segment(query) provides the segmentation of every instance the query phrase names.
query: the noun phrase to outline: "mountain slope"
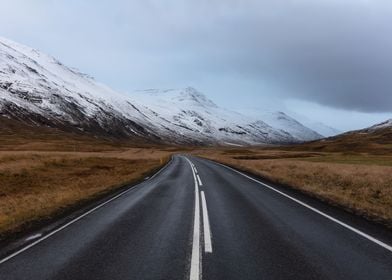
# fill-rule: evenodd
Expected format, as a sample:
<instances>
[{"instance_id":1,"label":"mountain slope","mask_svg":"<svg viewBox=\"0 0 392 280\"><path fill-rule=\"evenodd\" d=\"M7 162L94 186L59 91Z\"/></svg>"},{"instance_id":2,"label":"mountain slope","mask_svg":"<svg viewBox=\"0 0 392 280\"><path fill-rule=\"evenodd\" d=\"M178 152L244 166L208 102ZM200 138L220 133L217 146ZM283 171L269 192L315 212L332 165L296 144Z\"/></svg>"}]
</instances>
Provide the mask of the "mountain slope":
<instances>
[{"instance_id":1,"label":"mountain slope","mask_svg":"<svg viewBox=\"0 0 392 280\"><path fill-rule=\"evenodd\" d=\"M74 130L79 130L109 136L125 137L133 135L143 135L154 136L151 131L137 124L138 116L133 114L134 121L127 117L128 113L133 113L132 106L126 102L126 98L104 86L97 83L92 79L63 65L53 58L35 50L2 38L0 38L0 102L2 115L27 122Z\"/></svg>"},{"instance_id":2,"label":"mountain slope","mask_svg":"<svg viewBox=\"0 0 392 280\"><path fill-rule=\"evenodd\" d=\"M325 137L329 137L337 135L342 133L342 132L335 128L318 121L316 121L305 116L289 110L287 113L293 118L299 122L303 125L312 130Z\"/></svg>"},{"instance_id":3,"label":"mountain slope","mask_svg":"<svg viewBox=\"0 0 392 280\"><path fill-rule=\"evenodd\" d=\"M309 120L301 119L297 120L299 121L304 125L312 130L325 137L329 137L337 135L341 133L342 132L338 130L323 123Z\"/></svg>"},{"instance_id":4,"label":"mountain slope","mask_svg":"<svg viewBox=\"0 0 392 280\"><path fill-rule=\"evenodd\" d=\"M373 133L380 133L386 131L392 130L392 119L390 119L388 120L383 122L372 126L371 127L360 130L360 131L364 132Z\"/></svg>"},{"instance_id":5,"label":"mountain slope","mask_svg":"<svg viewBox=\"0 0 392 280\"><path fill-rule=\"evenodd\" d=\"M307 134L294 128L286 129L267 124L259 118L250 117L221 108L193 88L173 90L150 90L136 92L129 96L118 93L90 77L64 65L52 57L41 52L0 37L0 113L2 117L37 126L45 126L68 131L85 133L97 136L130 139L142 139L159 142L183 144L223 144L228 143L243 144L290 143L312 139Z\"/></svg>"},{"instance_id":6,"label":"mountain slope","mask_svg":"<svg viewBox=\"0 0 392 280\"><path fill-rule=\"evenodd\" d=\"M332 137L308 143L298 146L301 149L306 149L319 151L338 152L349 152L351 151L384 155L387 153L392 153L392 119L389 120L361 130L351 131Z\"/></svg>"},{"instance_id":7,"label":"mountain slope","mask_svg":"<svg viewBox=\"0 0 392 280\"><path fill-rule=\"evenodd\" d=\"M294 119L283 112L278 111L276 112L269 112L263 111L265 112L258 113L258 117L271 126L285 131L289 133L299 141L309 141L323 138L324 136L303 125L303 124Z\"/></svg>"}]
</instances>

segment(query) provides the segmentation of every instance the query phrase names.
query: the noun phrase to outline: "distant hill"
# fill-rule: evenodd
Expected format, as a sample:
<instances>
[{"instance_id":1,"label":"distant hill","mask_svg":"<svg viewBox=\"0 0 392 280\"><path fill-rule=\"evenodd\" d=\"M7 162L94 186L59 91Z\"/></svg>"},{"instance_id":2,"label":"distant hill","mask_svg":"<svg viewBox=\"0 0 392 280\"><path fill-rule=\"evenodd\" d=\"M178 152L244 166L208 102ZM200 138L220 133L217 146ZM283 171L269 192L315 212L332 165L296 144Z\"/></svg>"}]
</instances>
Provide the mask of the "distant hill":
<instances>
[{"instance_id":1,"label":"distant hill","mask_svg":"<svg viewBox=\"0 0 392 280\"><path fill-rule=\"evenodd\" d=\"M386 153L392 153L392 118L386 121L360 130L350 131L336 136L323 139L292 147L294 149L304 149L333 152L351 152L349 151L358 152L383 154Z\"/></svg>"}]
</instances>

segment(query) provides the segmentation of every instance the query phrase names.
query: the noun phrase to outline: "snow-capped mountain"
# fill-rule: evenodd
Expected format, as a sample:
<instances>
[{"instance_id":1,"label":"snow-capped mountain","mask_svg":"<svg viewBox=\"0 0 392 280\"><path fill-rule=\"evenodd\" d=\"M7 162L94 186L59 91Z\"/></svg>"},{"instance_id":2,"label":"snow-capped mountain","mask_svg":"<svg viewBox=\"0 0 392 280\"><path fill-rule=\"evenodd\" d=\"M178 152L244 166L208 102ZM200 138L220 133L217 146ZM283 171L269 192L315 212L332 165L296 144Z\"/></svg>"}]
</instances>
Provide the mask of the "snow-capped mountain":
<instances>
[{"instance_id":1,"label":"snow-capped mountain","mask_svg":"<svg viewBox=\"0 0 392 280\"><path fill-rule=\"evenodd\" d=\"M129 101L125 96L119 94L107 87L96 82L91 78L65 66L54 58L38 51L0 37L0 112L4 116L21 120L39 125L45 125L67 129L75 129L93 133L124 137L136 135L141 136L157 137L149 125L141 125L141 123L148 124L145 119Z\"/></svg>"},{"instance_id":2,"label":"snow-capped mountain","mask_svg":"<svg viewBox=\"0 0 392 280\"><path fill-rule=\"evenodd\" d=\"M184 137L191 139L196 139L209 142L232 143L230 142L245 144L272 143L290 143L296 141L294 137L285 131L274 128L257 119L242 115L236 112L227 110L219 107L214 103L199 92L192 88L184 89L158 90L148 90L135 92L130 96L134 103L140 104L140 107L153 114L161 125L175 131Z\"/></svg>"},{"instance_id":3,"label":"snow-capped mountain","mask_svg":"<svg viewBox=\"0 0 392 280\"><path fill-rule=\"evenodd\" d=\"M343 133L342 132L338 130L323 123L319 122L315 122L309 121L310 122L302 121L301 122L302 124L316 132L325 137L329 137L337 135L341 133Z\"/></svg>"},{"instance_id":4,"label":"snow-capped mountain","mask_svg":"<svg viewBox=\"0 0 392 280\"><path fill-rule=\"evenodd\" d=\"M302 124L307 127L311 129L321 135L325 137L329 137L337 135L341 133L343 133L342 132L321 122L314 121L309 119L305 117L298 117L295 115L294 117Z\"/></svg>"},{"instance_id":5,"label":"snow-capped mountain","mask_svg":"<svg viewBox=\"0 0 392 280\"><path fill-rule=\"evenodd\" d=\"M251 115L258 118L263 120L264 122L273 127L287 132L299 141L309 141L323 138L324 136L309 128L304 125L295 119L291 117L285 113L280 111L274 111L262 110L264 111L254 109L250 110L248 108L247 112Z\"/></svg>"},{"instance_id":6,"label":"snow-capped mountain","mask_svg":"<svg viewBox=\"0 0 392 280\"><path fill-rule=\"evenodd\" d=\"M312 130L325 137L329 137L337 135L343 133L337 129L318 121L313 120L308 118L303 115L296 113L292 111L288 110L286 113L306 127Z\"/></svg>"},{"instance_id":7,"label":"snow-capped mountain","mask_svg":"<svg viewBox=\"0 0 392 280\"><path fill-rule=\"evenodd\" d=\"M154 141L175 143L216 144L232 143L241 144L289 143L320 138L317 134L304 130L295 120L287 118L287 125L283 125L283 121L276 123L267 123L258 118L247 116L221 108L193 88L170 90L150 90L134 92L130 95L121 94L98 82L86 75L67 67L52 57L41 52L0 37L0 116L13 119L33 125L42 125L103 136L127 138L137 137Z\"/></svg>"}]
</instances>

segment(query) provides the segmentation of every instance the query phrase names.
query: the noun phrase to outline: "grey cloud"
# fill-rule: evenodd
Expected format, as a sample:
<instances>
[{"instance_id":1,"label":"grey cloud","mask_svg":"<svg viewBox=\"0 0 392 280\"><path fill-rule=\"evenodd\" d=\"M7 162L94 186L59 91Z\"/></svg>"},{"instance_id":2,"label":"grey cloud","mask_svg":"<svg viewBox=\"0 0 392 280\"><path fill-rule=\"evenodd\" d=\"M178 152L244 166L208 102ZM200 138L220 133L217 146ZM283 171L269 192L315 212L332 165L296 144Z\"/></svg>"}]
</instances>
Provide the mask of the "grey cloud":
<instances>
[{"instance_id":1,"label":"grey cloud","mask_svg":"<svg viewBox=\"0 0 392 280\"><path fill-rule=\"evenodd\" d=\"M337 108L367 112L392 112L392 23L392 3L388 0L290 0L207 0L181 1L177 0L103 1L57 1L41 0L37 5L25 0L11 0L1 5L4 9L17 12L4 14L0 20L0 32L11 38L34 46L38 46L68 63L79 67L116 87L127 89L165 85L169 86L204 81L203 88L223 88L225 95L235 98L238 92L233 92L226 82L242 84L245 79L252 84L268 84L258 88L272 88L273 92L258 91L256 85L247 89L255 96L279 96L284 99L301 99Z\"/></svg>"},{"instance_id":2,"label":"grey cloud","mask_svg":"<svg viewBox=\"0 0 392 280\"><path fill-rule=\"evenodd\" d=\"M215 59L222 68L234 70L275 84L281 88L281 94L286 97L299 98L316 102L326 105L341 108L372 112L392 112L392 35L392 9L389 3L381 1L366 2L356 1L345 1L345 5L332 1L285 1L292 4L270 7L265 2L259 6L260 14L253 17L243 17L230 22L230 18L221 18L222 22L211 31L216 35L212 40L217 47L225 45L225 50Z\"/></svg>"}]
</instances>

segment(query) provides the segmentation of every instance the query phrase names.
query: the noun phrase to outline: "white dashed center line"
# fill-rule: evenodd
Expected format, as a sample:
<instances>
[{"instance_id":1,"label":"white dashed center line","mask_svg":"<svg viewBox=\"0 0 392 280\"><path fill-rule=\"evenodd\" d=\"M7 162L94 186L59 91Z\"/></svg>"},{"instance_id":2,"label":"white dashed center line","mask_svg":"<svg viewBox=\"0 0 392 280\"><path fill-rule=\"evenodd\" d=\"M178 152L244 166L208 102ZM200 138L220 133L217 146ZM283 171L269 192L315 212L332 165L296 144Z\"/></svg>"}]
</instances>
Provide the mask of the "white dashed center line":
<instances>
[{"instance_id":1,"label":"white dashed center line","mask_svg":"<svg viewBox=\"0 0 392 280\"><path fill-rule=\"evenodd\" d=\"M198 280L202 279L202 254L200 254L201 241L200 226L200 199L199 188L203 185L199 174L197 174L197 170L193 163L187 158L185 158L188 162L190 164L194 180L195 194L195 200L194 223L193 230L192 251L191 260L190 275L189 280ZM212 246L210 225L208 215L207 205L205 195L203 191L201 191L202 209L203 220L204 246L204 251L207 253L212 253Z\"/></svg>"},{"instance_id":2,"label":"white dashed center line","mask_svg":"<svg viewBox=\"0 0 392 280\"><path fill-rule=\"evenodd\" d=\"M204 236L204 240L205 252L208 253L212 253L212 247L211 234L209 221L208 214L207 205L204 192L205 191L201 191L202 210L203 214L203 218Z\"/></svg>"}]
</instances>

